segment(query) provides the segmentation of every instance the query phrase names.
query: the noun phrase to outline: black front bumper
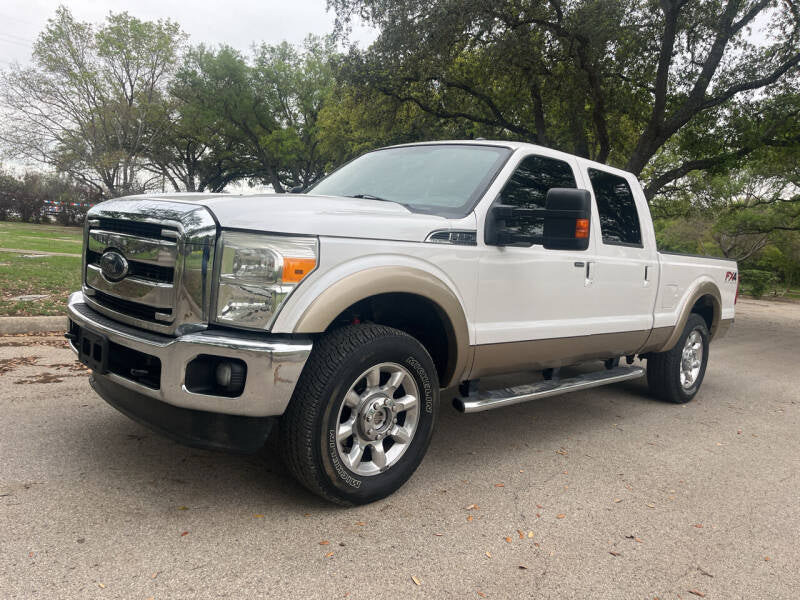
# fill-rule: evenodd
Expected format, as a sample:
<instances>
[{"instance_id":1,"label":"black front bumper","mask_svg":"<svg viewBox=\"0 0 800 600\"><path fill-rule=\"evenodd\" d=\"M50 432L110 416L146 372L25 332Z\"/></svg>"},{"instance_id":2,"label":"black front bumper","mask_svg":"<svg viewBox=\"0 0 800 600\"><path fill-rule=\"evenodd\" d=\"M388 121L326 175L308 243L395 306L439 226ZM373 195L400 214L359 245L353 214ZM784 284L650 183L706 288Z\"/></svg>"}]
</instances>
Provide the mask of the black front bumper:
<instances>
[{"instance_id":1,"label":"black front bumper","mask_svg":"<svg viewBox=\"0 0 800 600\"><path fill-rule=\"evenodd\" d=\"M135 391L111 381L108 377L92 374L90 380L93 389L109 404L130 418L182 444L199 448L246 453L256 452L263 447L276 421L276 417L251 417L216 413L174 406Z\"/></svg>"}]
</instances>

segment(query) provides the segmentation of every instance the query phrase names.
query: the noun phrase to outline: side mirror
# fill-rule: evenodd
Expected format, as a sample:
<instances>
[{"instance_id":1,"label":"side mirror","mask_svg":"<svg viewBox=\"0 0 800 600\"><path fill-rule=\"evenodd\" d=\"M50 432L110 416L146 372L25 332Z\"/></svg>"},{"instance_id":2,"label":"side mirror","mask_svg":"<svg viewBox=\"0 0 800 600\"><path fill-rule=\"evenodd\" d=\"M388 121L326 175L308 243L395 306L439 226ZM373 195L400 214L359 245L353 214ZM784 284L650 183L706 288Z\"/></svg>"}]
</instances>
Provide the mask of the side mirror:
<instances>
[{"instance_id":1,"label":"side mirror","mask_svg":"<svg viewBox=\"0 0 800 600\"><path fill-rule=\"evenodd\" d=\"M289 193L294 194L298 194L303 193L303 192L305 188L301 185L300 185L292 187L289 191Z\"/></svg>"},{"instance_id":2,"label":"side mirror","mask_svg":"<svg viewBox=\"0 0 800 600\"><path fill-rule=\"evenodd\" d=\"M591 197L588 190L565 188L551 188L548 192L546 198L546 207L544 213L543 246L547 249L574 250L582 251L588 249L590 238L591 206Z\"/></svg>"}]
</instances>

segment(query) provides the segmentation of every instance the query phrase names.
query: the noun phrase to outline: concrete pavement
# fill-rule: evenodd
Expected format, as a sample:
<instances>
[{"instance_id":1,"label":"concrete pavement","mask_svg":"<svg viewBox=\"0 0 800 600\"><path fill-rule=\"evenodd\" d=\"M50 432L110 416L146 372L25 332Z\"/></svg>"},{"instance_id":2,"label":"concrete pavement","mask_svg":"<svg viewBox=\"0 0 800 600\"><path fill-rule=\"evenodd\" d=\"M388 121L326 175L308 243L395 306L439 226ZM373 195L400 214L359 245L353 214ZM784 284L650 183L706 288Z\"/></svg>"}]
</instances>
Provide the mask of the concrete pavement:
<instances>
[{"instance_id":1,"label":"concrete pavement","mask_svg":"<svg viewBox=\"0 0 800 600\"><path fill-rule=\"evenodd\" d=\"M790 598L800 590L800 510L800 391L800 305L739 301L736 323L727 337L713 345L703 390L689 406L668 405L648 398L643 380L469 416L458 414L446 404L428 456L410 482L387 500L348 510L326 504L294 483L271 453L247 457L192 450L167 441L113 410L95 395L59 337L0 337L0 597L5 598L590 598Z\"/></svg>"}]
</instances>

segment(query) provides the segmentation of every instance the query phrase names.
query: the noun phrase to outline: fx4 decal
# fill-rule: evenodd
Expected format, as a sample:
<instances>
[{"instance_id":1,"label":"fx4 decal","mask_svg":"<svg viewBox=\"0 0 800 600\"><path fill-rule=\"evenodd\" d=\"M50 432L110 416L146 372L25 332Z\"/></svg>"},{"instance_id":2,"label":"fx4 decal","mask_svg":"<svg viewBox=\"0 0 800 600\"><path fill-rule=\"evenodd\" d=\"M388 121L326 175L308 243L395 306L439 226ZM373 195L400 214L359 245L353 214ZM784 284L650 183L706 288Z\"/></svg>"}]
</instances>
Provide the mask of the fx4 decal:
<instances>
[{"instance_id":1,"label":"fx4 decal","mask_svg":"<svg viewBox=\"0 0 800 600\"><path fill-rule=\"evenodd\" d=\"M736 282L738 277L738 273L737 272L727 271L725 277L725 281L728 282Z\"/></svg>"}]
</instances>

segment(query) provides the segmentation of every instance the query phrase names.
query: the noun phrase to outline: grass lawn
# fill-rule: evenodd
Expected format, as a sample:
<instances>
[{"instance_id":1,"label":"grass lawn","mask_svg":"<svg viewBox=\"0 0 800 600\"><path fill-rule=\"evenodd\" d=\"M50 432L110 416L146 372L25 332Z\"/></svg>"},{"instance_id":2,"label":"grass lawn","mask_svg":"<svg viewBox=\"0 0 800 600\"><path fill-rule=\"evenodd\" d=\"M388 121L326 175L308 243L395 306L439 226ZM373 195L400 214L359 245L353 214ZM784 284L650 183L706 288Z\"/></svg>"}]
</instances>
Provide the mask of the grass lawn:
<instances>
[{"instance_id":1,"label":"grass lawn","mask_svg":"<svg viewBox=\"0 0 800 600\"><path fill-rule=\"evenodd\" d=\"M66 303L69 293L80 289L81 281L81 257L43 256L35 258L26 258L14 253L0 252L0 316L28 316L61 315L66 313ZM47 294L48 298L32 301L12 301L13 296Z\"/></svg>"},{"instance_id":2,"label":"grass lawn","mask_svg":"<svg viewBox=\"0 0 800 600\"><path fill-rule=\"evenodd\" d=\"M8 248L80 254L82 247L82 227L66 227L48 224L34 224L0 221L0 248ZM0 259L5 259L0 254Z\"/></svg>"},{"instance_id":3,"label":"grass lawn","mask_svg":"<svg viewBox=\"0 0 800 600\"><path fill-rule=\"evenodd\" d=\"M65 314L66 301L70 292L80 289L82 229L58 226L0 222L0 316L40 316ZM4 252L1 248L14 248L23 250L71 253L76 256L48 256L26 257L17 252ZM30 301L15 301L10 298L22 295L48 295L45 299Z\"/></svg>"}]
</instances>

